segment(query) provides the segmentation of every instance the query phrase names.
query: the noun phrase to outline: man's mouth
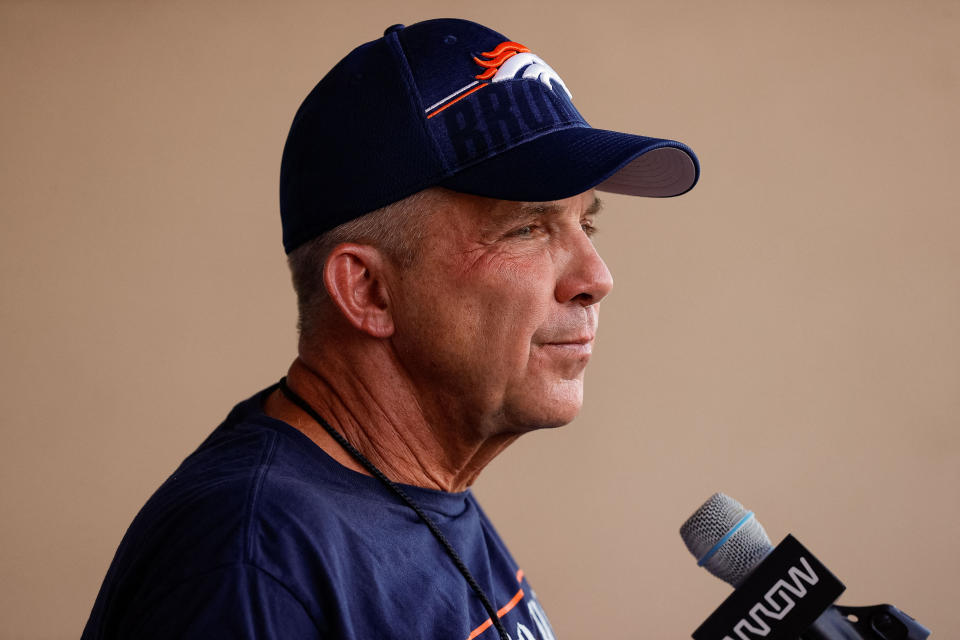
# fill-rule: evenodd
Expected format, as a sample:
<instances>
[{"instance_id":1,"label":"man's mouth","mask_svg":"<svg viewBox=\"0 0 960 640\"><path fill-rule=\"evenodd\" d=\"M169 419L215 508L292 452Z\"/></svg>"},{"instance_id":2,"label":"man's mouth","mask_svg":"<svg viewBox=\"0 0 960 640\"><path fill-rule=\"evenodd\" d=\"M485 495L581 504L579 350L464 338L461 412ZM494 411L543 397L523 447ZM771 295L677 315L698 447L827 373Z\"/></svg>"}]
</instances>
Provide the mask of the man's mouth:
<instances>
[{"instance_id":1,"label":"man's mouth","mask_svg":"<svg viewBox=\"0 0 960 640\"><path fill-rule=\"evenodd\" d=\"M541 346L574 356L588 356L592 353L592 349L594 338L593 334L575 337L554 339L541 343Z\"/></svg>"}]
</instances>

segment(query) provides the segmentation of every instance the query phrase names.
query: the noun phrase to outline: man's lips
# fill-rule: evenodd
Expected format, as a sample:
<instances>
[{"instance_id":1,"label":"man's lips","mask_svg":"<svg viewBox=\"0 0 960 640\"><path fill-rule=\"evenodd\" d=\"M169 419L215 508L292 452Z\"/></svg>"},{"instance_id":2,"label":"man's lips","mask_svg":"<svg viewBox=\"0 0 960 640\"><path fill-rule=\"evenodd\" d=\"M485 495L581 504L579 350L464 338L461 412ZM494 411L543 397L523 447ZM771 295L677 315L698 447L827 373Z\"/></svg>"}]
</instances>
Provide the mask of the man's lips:
<instances>
[{"instance_id":1,"label":"man's lips","mask_svg":"<svg viewBox=\"0 0 960 640\"><path fill-rule=\"evenodd\" d=\"M550 336L540 339L534 339L534 342L541 345L556 345L573 344L582 345L592 343L595 338L595 333L589 333L576 334L557 336Z\"/></svg>"},{"instance_id":2,"label":"man's lips","mask_svg":"<svg viewBox=\"0 0 960 640\"><path fill-rule=\"evenodd\" d=\"M564 345L568 344L583 345L592 343L594 339L594 336L585 336L583 337L557 339L553 339L541 342L541 344L552 345Z\"/></svg>"},{"instance_id":3,"label":"man's lips","mask_svg":"<svg viewBox=\"0 0 960 640\"><path fill-rule=\"evenodd\" d=\"M582 336L556 339L540 342L540 346L569 353L571 355L590 355L592 352L592 347L594 338L593 334L588 336Z\"/></svg>"}]
</instances>

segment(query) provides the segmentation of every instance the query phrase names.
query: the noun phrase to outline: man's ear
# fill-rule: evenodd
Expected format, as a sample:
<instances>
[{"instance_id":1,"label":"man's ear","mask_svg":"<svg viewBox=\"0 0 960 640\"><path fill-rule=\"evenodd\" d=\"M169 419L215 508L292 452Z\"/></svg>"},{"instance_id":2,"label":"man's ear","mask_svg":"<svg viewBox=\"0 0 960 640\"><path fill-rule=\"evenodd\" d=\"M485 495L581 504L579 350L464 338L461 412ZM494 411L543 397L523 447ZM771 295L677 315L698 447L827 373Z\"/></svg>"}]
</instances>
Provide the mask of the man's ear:
<instances>
[{"instance_id":1,"label":"man's ear","mask_svg":"<svg viewBox=\"0 0 960 640\"><path fill-rule=\"evenodd\" d=\"M386 283L385 272L391 266L385 255L373 246L350 243L343 243L336 246L326 259L323 276L325 285L330 297L348 323L358 330L377 338L391 337L394 329Z\"/></svg>"}]
</instances>

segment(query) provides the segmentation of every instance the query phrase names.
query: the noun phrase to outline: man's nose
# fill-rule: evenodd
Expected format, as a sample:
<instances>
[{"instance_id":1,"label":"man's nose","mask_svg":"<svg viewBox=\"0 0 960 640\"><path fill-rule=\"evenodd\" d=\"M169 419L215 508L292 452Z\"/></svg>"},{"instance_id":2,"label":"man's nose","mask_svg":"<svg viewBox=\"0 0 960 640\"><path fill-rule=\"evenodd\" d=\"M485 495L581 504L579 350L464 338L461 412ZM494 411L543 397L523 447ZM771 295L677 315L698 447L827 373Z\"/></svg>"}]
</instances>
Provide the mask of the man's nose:
<instances>
[{"instance_id":1,"label":"man's nose","mask_svg":"<svg viewBox=\"0 0 960 640\"><path fill-rule=\"evenodd\" d=\"M613 284L612 275L597 251L594 244L586 234L581 231L572 238L566 262L561 267L556 286L556 299L562 303L574 300L585 306L596 304L611 291Z\"/></svg>"}]
</instances>

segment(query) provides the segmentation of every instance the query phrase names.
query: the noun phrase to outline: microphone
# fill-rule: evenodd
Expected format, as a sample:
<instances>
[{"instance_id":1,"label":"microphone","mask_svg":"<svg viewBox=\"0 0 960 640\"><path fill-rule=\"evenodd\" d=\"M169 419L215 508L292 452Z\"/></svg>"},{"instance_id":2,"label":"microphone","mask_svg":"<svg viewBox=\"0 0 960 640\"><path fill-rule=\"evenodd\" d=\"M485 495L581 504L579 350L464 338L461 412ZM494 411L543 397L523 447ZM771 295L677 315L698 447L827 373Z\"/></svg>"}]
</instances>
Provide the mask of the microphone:
<instances>
[{"instance_id":1,"label":"microphone","mask_svg":"<svg viewBox=\"0 0 960 640\"><path fill-rule=\"evenodd\" d=\"M847 607L832 604L846 588L825 566L790 534L774 548L761 523L737 501L721 493L715 493L681 527L680 534L689 551L709 572L732 585L735 590L691 635L696 640L838 640L923 640L930 635L930 631L903 612L888 604L864 607Z\"/></svg>"}]
</instances>

